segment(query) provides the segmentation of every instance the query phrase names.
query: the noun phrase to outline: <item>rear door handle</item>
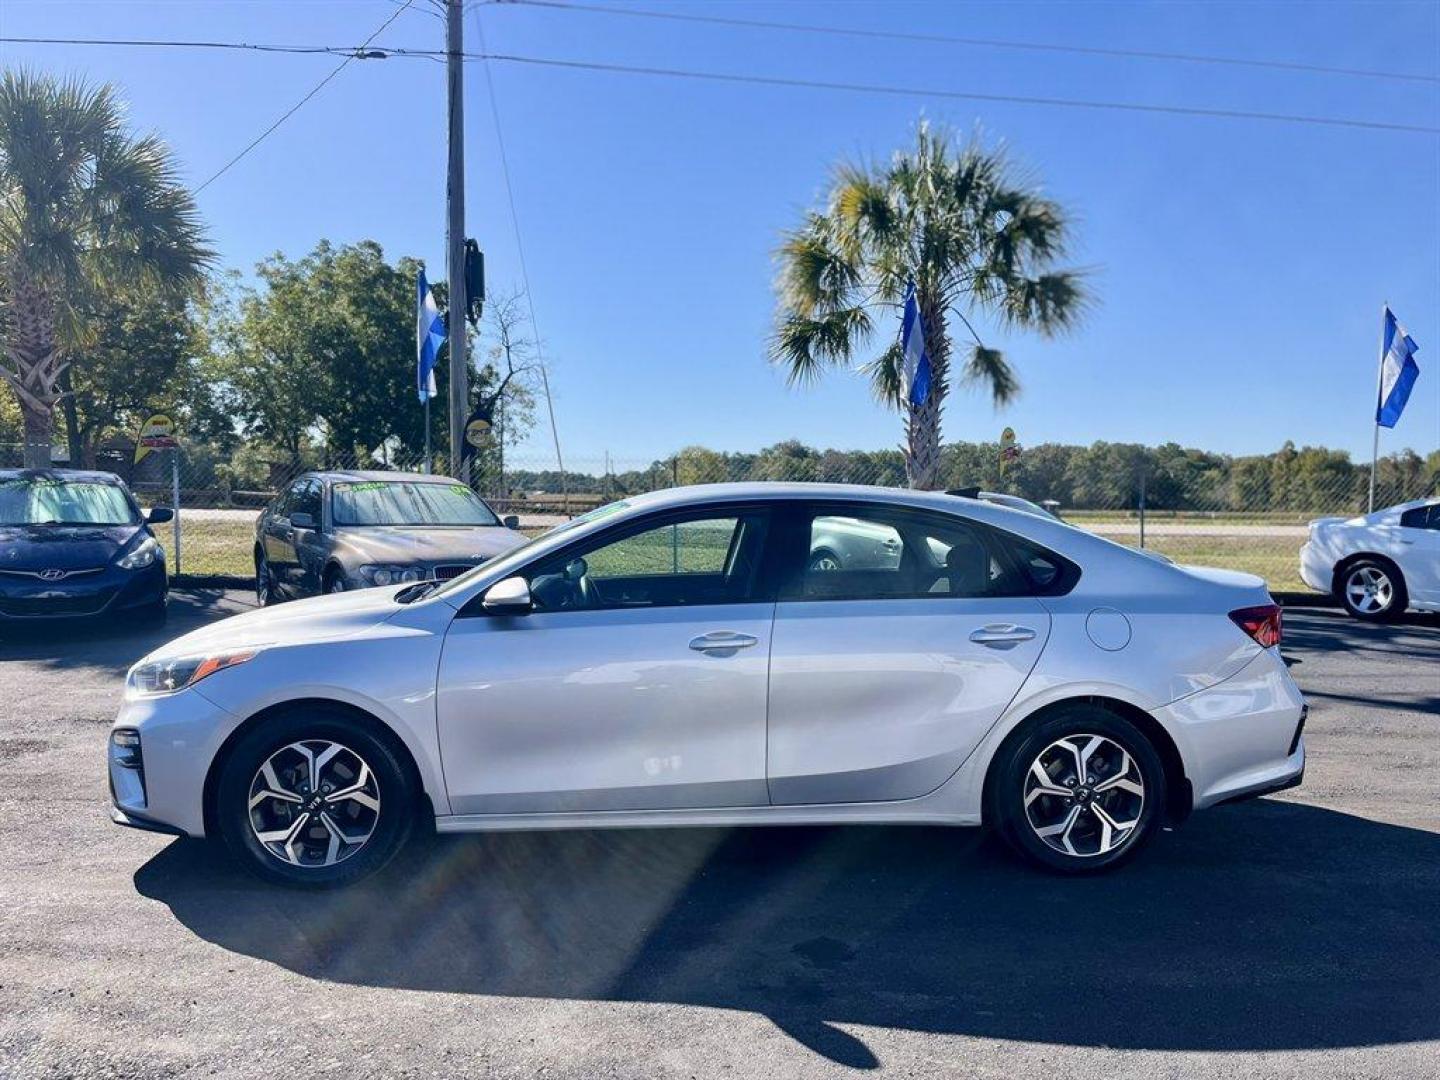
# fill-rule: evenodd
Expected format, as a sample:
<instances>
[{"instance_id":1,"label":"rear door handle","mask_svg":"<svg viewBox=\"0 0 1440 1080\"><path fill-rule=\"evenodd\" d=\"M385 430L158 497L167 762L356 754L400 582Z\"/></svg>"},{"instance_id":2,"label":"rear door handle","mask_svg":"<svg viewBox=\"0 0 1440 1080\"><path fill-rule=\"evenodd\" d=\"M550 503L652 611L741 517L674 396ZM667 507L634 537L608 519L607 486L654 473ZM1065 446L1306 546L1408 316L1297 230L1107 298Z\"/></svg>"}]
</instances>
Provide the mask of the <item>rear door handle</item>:
<instances>
[{"instance_id":1,"label":"rear door handle","mask_svg":"<svg viewBox=\"0 0 1440 1080\"><path fill-rule=\"evenodd\" d=\"M696 651L709 652L731 651L758 645L758 638L750 635L726 631L715 631L693 638L689 643L689 648Z\"/></svg>"},{"instance_id":2,"label":"rear door handle","mask_svg":"<svg viewBox=\"0 0 1440 1080\"><path fill-rule=\"evenodd\" d=\"M968 636L971 641L991 648L1008 649L1022 643L1036 638L1036 631L1030 628L1013 624L990 624L974 631Z\"/></svg>"}]
</instances>

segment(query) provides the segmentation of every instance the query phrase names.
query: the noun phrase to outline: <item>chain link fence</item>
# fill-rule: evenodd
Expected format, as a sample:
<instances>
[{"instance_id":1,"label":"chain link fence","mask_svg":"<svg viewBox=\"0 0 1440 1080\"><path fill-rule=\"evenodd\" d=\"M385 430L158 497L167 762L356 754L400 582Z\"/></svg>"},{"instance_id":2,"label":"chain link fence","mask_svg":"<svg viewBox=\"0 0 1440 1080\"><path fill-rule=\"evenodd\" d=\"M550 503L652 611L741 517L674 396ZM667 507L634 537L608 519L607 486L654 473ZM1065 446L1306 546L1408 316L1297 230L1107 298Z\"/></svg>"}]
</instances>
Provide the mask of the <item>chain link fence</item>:
<instances>
[{"instance_id":1,"label":"chain link fence","mask_svg":"<svg viewBox=\"0 0 1440 1080\"><path fill-rule=\"evenodd\" d=\"M1042 505L1074 524L1124 544L1149 547L1181 561L1260 573L1274 590L1301 590L1296 560L1312 518L1364 514L1369 502L1370 468L1337 451L1287 446L1267 456L1234 457L1164 446L1098 443L1088 447L1047 444L1026 449L1002 468L997 444L953 444L945 448L940 487L1010 493ZM518 515L523 530L533 533L612 500L677 485L738 481L811 481L904 487L906 471L899 451L861 452L819 451L791 441L753 453L722 453L694 447L654 461L615 460L604 454L567 459L563 476L553 461L489 449L473 461L470 482L498 513ZM253 528L257 512L293 479L314 468L425 472L422 459L406 453L336 454L308 447L291 454L250 443L226 453L202 445L153 452L136 464L128 447L98 453L94 466L122 475L146 506L179 504L178 527L156 527L173 569L184 575L249 576L252 572ZM1440 451L1423 458L1408 451L1381 458L1375 493L1375 508L1434 495L1440 478ZM19 465L20 447L0 444L0 467ZM451 472L443 454L432 463L435 473Z\"/></svg>"}]
</instances>

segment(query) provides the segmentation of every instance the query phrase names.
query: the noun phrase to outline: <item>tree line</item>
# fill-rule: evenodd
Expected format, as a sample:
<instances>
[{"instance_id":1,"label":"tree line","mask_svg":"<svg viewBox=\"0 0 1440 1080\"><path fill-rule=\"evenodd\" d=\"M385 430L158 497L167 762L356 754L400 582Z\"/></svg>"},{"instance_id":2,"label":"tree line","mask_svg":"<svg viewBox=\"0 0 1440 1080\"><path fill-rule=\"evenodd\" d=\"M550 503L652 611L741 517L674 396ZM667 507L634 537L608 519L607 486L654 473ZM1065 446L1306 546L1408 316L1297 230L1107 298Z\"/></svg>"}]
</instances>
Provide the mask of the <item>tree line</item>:
<instances>
[{"instance_id":1,"label":"tree line","mask_svg":"<svg viewBox=\"0 0 1440 1080\"><path fill-rule=\"evenodd\" d=\"M1015 494L1037 502L1053 501L1065 509L1136 509L1143 489L1147 508L1158 511L1197 511L1234 513L1363 511L1368 497L1369 465L1353 462L1345 451L1286 443L1273 454L1227 455L1168 443L1155 447L1128 443L1096 442L1088 446L1046 443L1027 447L1001 471L999 443L953 442L940 447L939 486L947 490L973 487ZM788 480L906 486L905 452L818 449L790 439L755 452L723 452L692 445L645 468L606 473L567 472L565 481L569 491L618 498L671 485L741 481ZM1380 458L1377 491L1381 506L1434 493L1440 483L1440 449L1424 457L1407 450ZM509 470L505 478L509 490L557 492L562 488L557 471Z\"/></svg>"}]
</instances>

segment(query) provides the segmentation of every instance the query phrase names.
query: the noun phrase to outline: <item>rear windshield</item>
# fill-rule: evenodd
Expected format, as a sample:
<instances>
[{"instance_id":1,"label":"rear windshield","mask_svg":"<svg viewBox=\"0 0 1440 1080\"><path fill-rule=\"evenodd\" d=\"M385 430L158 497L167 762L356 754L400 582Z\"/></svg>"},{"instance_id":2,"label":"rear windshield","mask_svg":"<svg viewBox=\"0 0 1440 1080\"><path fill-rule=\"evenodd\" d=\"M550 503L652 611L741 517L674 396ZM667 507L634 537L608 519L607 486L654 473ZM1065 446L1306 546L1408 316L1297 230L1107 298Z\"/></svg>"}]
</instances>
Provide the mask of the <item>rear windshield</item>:
<instances>
[{"instance_id":1,"label":"rear windshield","mask_svg":"<svg viewBox=\"0 0 1440 1080\"><path fill-rule=\"evenodd\" d=\"M493 526L501 524L494 513L466 485L427 482L371 481L334 484L332 491L332 515L336 526L450 525Z\"/></svg>"},{"instance_id":2,"label":"rear windshield","mask_svg":"<svg viewBox=\"0 0 1440 1080\"><path fill-rule=\"evenodd\" d=\"M0 480L0 525L66 525L70 524L101 525L123 525L137 523L137 511L124 489L114 484L94 481L74 481L50 478L12 478Z\"/></svg>"}]
</instances>

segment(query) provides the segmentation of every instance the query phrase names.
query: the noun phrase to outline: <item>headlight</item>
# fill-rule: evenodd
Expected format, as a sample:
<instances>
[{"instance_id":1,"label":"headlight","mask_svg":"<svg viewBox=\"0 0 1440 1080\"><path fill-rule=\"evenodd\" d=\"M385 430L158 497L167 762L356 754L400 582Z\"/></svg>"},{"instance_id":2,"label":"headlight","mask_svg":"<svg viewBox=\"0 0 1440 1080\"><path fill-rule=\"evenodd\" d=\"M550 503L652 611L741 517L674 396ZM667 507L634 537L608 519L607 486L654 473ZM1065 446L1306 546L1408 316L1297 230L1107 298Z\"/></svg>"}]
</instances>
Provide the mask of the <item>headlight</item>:
<instances>
[{"instance_id":1,"label":"headlight","mask_svg":"<svg viewBox=\"0 0 1440 1080\"><path fill-rule=\"evenodd\" d=\"M139 663L129 671L126 684L126 694L130 697L145 697L172 694L189 687L217 672L245 662L257 655L257 649Z\"/></svg>"},{"instance_id":2,"label":"headlight","mask_svg":"<svg viewBox=\"0 0 1440 1080\"><path fill-rule=\"evenodd\" d=\"M380 566L368 565L361 567L361 578L377 586L384 586L406 582L417 582L424 579L426 575L422 569L393 566Z\"/></svg>"},{"instance_id":3,"label":"headlight","mask_svg":"<svg viewBox=\"0 0 1440 1080\"><path fill-rule=\"evenodd\" d=\"M151 537L147 535L135 548L120 558L117 562L118 567L129 570L138 570L149 566L155 562L157 558L163 557L161 549L157 542Z\"/></svg>"}]
</instances>

